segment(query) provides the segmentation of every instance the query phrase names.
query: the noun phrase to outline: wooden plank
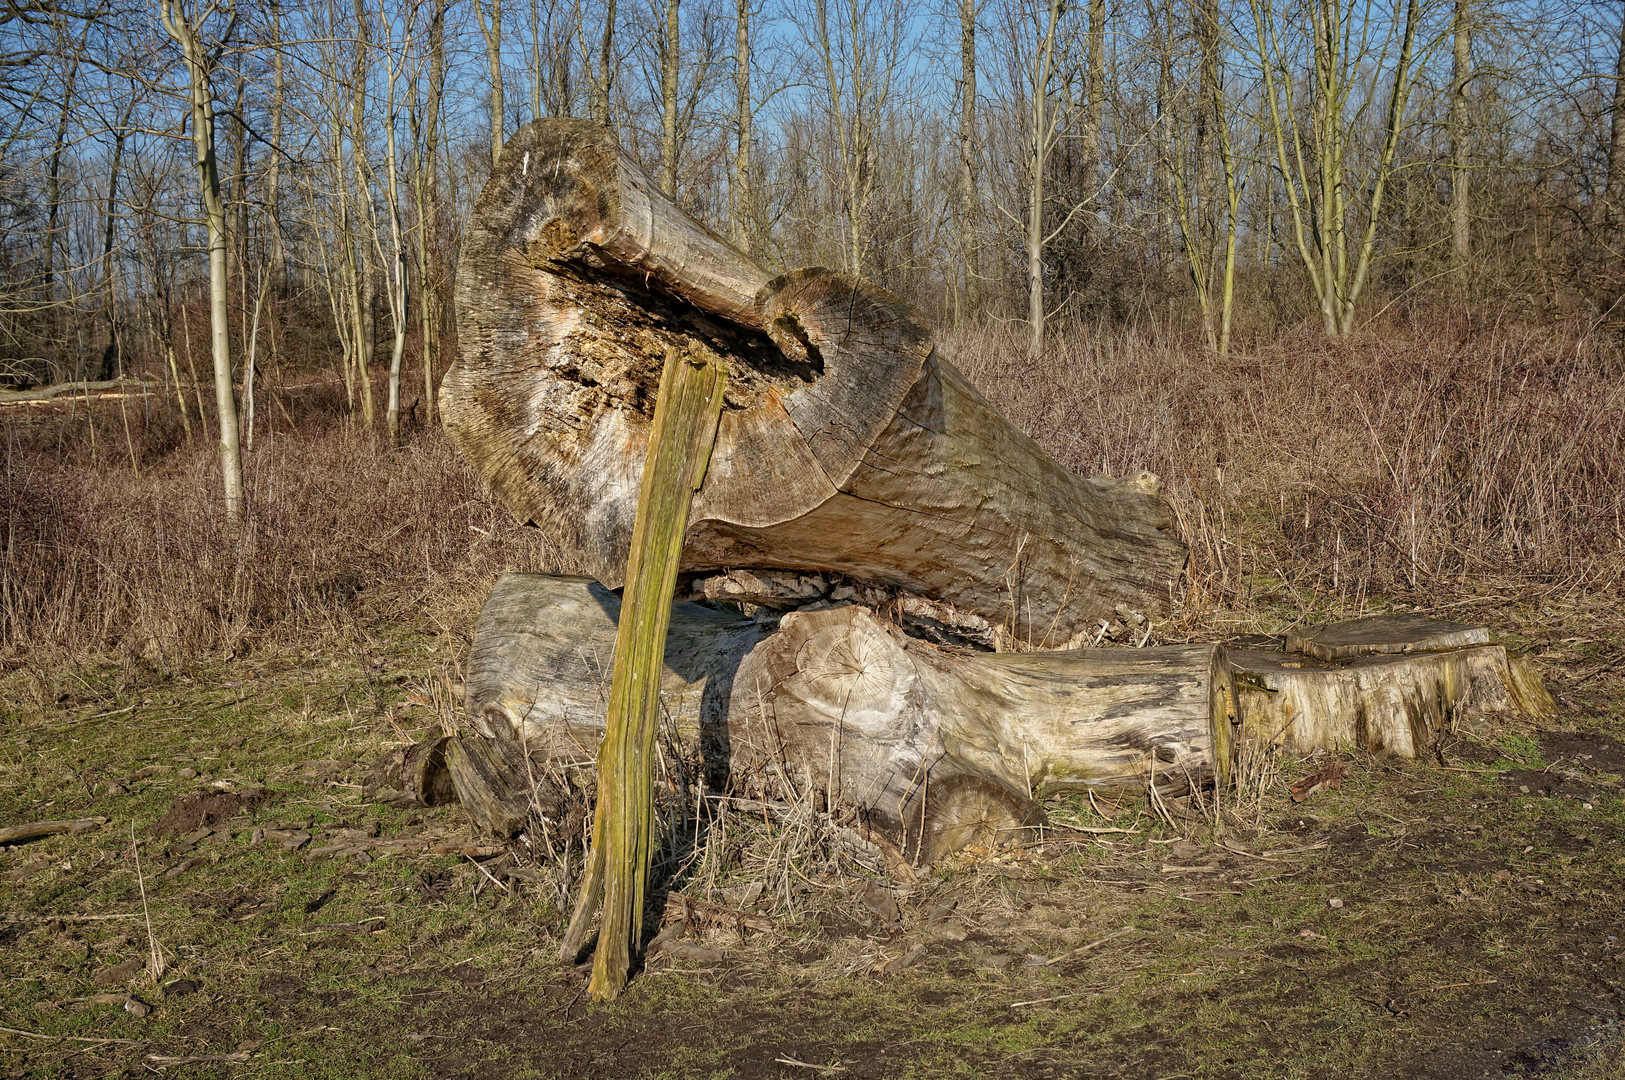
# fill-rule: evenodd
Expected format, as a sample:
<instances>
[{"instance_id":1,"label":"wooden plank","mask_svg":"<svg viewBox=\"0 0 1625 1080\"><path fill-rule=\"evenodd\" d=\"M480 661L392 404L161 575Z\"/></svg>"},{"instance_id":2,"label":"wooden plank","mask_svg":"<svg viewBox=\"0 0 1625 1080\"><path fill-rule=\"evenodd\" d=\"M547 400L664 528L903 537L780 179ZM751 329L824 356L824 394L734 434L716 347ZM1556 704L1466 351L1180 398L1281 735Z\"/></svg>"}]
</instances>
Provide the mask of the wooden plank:
<instances>
[{"instance_id":1,"label":"wooden plank","mask_svg":"<svg viewBox=\"0 0 1625 1080\"><path fill-rule=\"evenodd\" d=\"M565 943L566 952L579 952L594 908L602 901L602 916L589 993L598 1001L612 1000L624 988L641 934L644 898L653 844L653 777L656 727L663 661L683 540L694 495L703 482L715 438L727 380L727 368L712 355L686 355L670 347L663 370L643 472L618 631L605 734L598 756L597 804L592 845L585 877Z\"/></svg>"}]
</instances>

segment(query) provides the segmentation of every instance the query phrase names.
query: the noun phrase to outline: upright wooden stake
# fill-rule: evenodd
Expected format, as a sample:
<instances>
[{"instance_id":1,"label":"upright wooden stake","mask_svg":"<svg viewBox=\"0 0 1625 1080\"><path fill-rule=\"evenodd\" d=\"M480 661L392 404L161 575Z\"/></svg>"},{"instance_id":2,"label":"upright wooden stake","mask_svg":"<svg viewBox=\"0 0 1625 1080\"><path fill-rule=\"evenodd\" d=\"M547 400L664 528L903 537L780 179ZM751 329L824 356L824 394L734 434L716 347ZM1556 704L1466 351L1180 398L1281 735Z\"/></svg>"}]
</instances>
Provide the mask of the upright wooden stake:
<instances>
[{"instance_id":1,"label":"upright wooden stake","mask_svg":"<svg viewBox=\"0 0 1625 1080\"><path fill-rule=\"evenodd\" d=\"M597 799L592 848L562 953L569 960L579 953L601 898L603 911L589 992L596 1001L613 1000L625 986L641 933L646 881L652 854L653 820L653 769L659 688L680 556L692 501L704 480L719 422L728 367L716 356L684 356L675 346L667 350L641 482L617 636L605 738L599 749Z\"/></svg>"}]
</instances>

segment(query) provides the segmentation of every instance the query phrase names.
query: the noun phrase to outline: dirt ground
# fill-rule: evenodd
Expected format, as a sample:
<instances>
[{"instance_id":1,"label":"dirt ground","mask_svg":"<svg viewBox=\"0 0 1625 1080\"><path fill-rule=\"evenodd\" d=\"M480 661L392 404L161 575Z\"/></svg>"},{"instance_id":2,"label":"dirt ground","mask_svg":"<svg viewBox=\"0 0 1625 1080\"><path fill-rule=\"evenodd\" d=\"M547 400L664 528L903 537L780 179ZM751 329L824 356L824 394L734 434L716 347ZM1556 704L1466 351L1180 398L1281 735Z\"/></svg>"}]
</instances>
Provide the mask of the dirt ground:
<instances>
[{"instance_id":1,"label":"dirt ground","mask_svg":"<svg viewBox=\"0 0 1625 1080\"><path fill-rule=\"evenodd\" d=\"M1161 820L1139 799L1052 802L1052 818L1099 831L1007 852L969 851L929 878L874 881L840 858L788 850L769 828L741 829L679 893L702 903L685 936L653 955L619 1002L596 1007L584 996L584 975L555 956L568 897L535 860L484 845L456 806L426 809L375 804L361 788L369 765L388 745L440 730L451 694L444 640L406 636L194 669L182 676L16 664L0 676L0 826L49 819L105 818L102 823L0 852L0 1069L6 1076L730 1078L905 1077L1385 1077L1625 1077L1625 786L1625 689L1616 652L1548 649L1544 660L1561 712L1538 724L1502 717L1464 726L1432 759L1398 764L1345 755L1345 782L1294 805L1286 783L1327 762L1285 763L1262 798L1225 811L1179 805Z\"/></svg>"}]
</instances>

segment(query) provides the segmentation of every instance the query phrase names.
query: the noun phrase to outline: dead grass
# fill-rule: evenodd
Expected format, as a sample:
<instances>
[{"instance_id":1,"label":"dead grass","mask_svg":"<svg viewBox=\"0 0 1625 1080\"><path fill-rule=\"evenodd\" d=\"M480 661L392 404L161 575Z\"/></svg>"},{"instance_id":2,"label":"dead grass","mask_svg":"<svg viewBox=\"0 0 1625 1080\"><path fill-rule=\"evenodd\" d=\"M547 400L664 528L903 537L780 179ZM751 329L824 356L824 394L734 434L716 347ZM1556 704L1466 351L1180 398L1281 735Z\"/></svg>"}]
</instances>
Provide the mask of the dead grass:
<instances>
[{"instance_id":1,"label":"dead grass","mask_svg":"<svg viewBox=\"0 0 1625 1080\"><path fill-rule=\"evenodd\" d=\"M1076 473L1122 475L1145 466L1163 477L1193 552L1175 633L1211 633L1255 626L1266 609L1287 620L1312 612L1361 610L1376 598L1436 606L1487 596L1522 599L1618 593L1625 571L1625 371L1616 346L1597 337L1523 328L1471 330L1445 322L1334 345L1301 333L1215 363L1196 342L1161 332L1081 326L1059 329L1051 353L1037 365L1026 361L1018 334L996 328L946 335L942 346L1001 410ZM172 401L161 394L0 411L0 659L114 656L168 670L199 658L313 643L382 620L465 634L496 573L506 568L562 571L540 532L515 526L438 430L417 429L399 449L350 426L326 385L270 396L248 472L250 520L235 536L218 507L216 456L205 430L187 441Z\"/></svg>"},{"instance_id":2,"label":"dead grass","mask_svg":"<svg viewBox=\"0 0 1625 1080\"><path fill-rule=\"evenodd\" d=\"M405 622L417 629L467 632L490 584L503 569L557 570L541 533L519 527L494 503L439 430L422 432L399 448L320 414L262 433L247 467L248 516L241 531L232 531L220 508L217 452L200 438L190 445L180 440L172 405L148 401L136 416L109 405L0 413L4 448L0 471L0 516L5 528L0 567L0 660L115 657L169 670L205 656L230 656L269 647L307 646L348 633L364 622Z\"/></svg>"},{"instance_id":3,"label":"dead grass","mask_svg":"<svg viewBox=\"0 0 1625 1080\"><path fill-rule=\"evenodd\" d=\"M1005 414L1073 472L1119 476L1147 467L1162 477L1192 551L1184 608L1197 624L1273 602L1303 608L1358 610L1376 596L1432 606L1496 592L1528 597L1619 591L1625 571L1625 372L1616 343L1600 338L1523 327L1475 331L1443 323L1334 345L1306 332L1213 362L1195 343L1155 332L1081 327L1059 330L1049 355L1036 366L1025 360L1017 333L986 330L946 338L943 348Z\"/></svg>"}]
</instances>

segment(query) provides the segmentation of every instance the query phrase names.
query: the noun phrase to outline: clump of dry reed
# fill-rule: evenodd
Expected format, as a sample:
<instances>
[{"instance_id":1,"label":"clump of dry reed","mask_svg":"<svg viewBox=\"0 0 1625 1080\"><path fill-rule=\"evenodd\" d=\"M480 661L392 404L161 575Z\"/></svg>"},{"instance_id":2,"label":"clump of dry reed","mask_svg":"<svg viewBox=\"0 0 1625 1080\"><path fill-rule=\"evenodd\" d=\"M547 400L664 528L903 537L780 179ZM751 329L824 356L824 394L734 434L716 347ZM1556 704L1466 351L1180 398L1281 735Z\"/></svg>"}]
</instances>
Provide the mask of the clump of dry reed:
<instances>
[{"instance_id":1,"label":"clump of dry reed","mask_svg":"<svg viewBox=\"0 0 1625 1080\"><path fill-rule=\"evenodd\" d=\"M1214 361L1196 341L1161 332L1077 326L1059 330L1046 357L1027 361L1018 334L989 330L948 336L944 350L1013 421L1076 473L1121 475L1146 467L1163 477L1191 550L1186 610L1246 610L1262 591L1321 607L1357 609L1375 594L1430 605L1491 590L1521 595L1616 591L1625 578L1625 369L1616 341L1556 330L1519 328L1474 332L1441 325L1418 330L1392 329L1338 345L1306 332Z\"/></svg>"},{"instance_id":2,"label":"clump of dry reed","mask_svg":"<svg viewBox=\"0 0 1625 1080\"><path fill-rule=\"evenodd\" d=\"M0 473L0 655L140 658L165 669L206 655L227 656L255 648L312 644L369 620L466 632L495 575L505 569L556 570L541 533L514 525L438 430L421 431L399 448L334 418L317 418L280 430L263 430L246 467L247 515L241 529L231 527L223 514L217 453L201 435L186 443L165 407L149 404L145 417L113 404L0 417L5 428Z\"/></svg>"}]
</instances>

